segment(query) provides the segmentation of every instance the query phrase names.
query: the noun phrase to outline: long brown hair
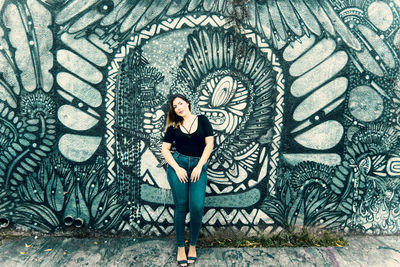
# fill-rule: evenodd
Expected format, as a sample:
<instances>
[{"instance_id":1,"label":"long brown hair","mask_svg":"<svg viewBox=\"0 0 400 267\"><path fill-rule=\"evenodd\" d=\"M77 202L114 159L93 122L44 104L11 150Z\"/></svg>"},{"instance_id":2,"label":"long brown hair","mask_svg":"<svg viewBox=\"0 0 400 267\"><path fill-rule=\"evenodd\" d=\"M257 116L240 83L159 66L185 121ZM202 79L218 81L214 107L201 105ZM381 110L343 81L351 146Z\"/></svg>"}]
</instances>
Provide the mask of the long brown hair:
<instances>
[{"instance_id":1,"label":"long brown hair","mask_svg":"<svg viewBox=\"0 0 400 267\"><path fill-rule=\"evenodd\" d=\"M189 109L191 112L191 104L187 97L181 94L174 94L171 98L169 104L169 108L166 120L166 124L165 131L166 131L168 127L172 125L175 129L176 128L183 123L183 118L175 113L173 105L173 101L177 98L180 98L189 104Z\"/></svg>"}]
</instances>

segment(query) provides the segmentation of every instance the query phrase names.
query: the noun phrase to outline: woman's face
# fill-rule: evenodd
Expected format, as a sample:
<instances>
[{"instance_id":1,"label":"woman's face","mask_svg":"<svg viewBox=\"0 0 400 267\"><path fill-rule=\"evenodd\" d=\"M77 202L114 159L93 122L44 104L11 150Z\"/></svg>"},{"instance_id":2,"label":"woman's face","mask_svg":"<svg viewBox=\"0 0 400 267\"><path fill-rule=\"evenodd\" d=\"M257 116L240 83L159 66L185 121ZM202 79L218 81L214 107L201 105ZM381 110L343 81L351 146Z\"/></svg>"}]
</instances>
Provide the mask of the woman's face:
<instances>
[{"instance_id":1,"label":"woman's face","mask_svg":"<svg viewBox=\"0 0 400 267\"><path fill-rule=\"evenodd\" d=\"M178 116L184 117L190 113L189 107L189 103L188 103L181 98L178 97L174 99L172 103L173 107L173 108L175 112Z\"/></svg>"}]
</instances>

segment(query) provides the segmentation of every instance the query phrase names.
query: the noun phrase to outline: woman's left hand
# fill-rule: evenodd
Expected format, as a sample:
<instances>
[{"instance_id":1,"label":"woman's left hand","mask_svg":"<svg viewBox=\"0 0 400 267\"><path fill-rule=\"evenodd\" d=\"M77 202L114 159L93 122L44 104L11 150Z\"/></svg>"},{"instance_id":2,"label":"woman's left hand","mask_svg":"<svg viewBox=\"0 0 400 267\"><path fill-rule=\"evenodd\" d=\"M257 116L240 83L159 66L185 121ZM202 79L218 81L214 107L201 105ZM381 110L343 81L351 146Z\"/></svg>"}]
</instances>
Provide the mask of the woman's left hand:
<instances>
[{"instance_id":1,"label":"woman's left hand","mask_svg":"<svg viewBox=\"0 0 400 267\"><path fill-rule=\"evenodd\" d=\"M198 181L202 170L202 166L198 166L198 164L192 171L191 176L190 178L192 182L194 182Z\"/></svg>"}]
</instances>

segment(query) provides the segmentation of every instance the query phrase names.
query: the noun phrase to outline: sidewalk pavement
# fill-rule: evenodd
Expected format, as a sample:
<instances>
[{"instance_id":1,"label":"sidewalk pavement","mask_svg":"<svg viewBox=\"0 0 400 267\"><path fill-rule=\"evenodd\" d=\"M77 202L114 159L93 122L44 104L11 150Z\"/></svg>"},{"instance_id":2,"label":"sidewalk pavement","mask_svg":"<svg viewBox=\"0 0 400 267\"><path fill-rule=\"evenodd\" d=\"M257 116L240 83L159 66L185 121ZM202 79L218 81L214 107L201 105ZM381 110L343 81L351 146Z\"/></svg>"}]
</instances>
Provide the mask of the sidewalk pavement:
<instances>
[{"instance_id":1,"label":"sidewalk pavement","mask_svg":"<svg viewBox=\"0 0 400 267\"><path fill-rule=\"evenodd\" d=\"M88 266L92 267L97 266L177 266L174 239L141 239L114 237L116 238L75 238L53 237L21 237L4 241L0 248L0 266L8 267L17 266ZM352 266L400 266L400 236L353 236L348 238L350 245L346 247L319 248L315 247L303 248L212 248L198 249L198 260L193 266L227 266L231 267L270 266Z\"/></svg>"}]
</instances>

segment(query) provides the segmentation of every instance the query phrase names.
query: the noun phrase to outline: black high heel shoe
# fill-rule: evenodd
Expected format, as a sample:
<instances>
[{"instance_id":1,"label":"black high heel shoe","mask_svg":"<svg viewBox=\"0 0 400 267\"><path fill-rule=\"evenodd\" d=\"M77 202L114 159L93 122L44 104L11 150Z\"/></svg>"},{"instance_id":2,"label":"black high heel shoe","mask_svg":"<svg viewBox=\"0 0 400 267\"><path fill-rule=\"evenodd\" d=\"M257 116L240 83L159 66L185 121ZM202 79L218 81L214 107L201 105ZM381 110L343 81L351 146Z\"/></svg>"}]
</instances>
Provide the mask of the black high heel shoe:
<instances>
[{"instance_id":1,"label":"black high heel shoe","mask_svg":"<svg viewBox=\"0 0 400 267\"><path fill-rule=\"evenodd\" d=\"M197 258L198 257L188 257L188 261L190 260L191 261L194 261L189 263L189 261L188 264L193 264L196 262Z\"/></svg>"},{"instance_id":2,"label":"black high heel shoe","mask_svg":"<svg viewBox=\"0 0 400 267\"><path fill-rule=\"evenodd\" d=\"M179 262L178 260L178 265L182 267L184 267L188 266L188 261L186 260L180 260Z\"/></svg>"}]
</instances>

